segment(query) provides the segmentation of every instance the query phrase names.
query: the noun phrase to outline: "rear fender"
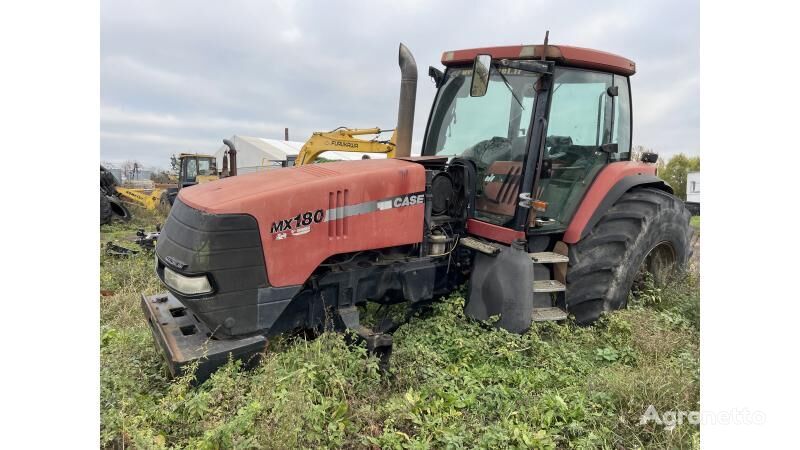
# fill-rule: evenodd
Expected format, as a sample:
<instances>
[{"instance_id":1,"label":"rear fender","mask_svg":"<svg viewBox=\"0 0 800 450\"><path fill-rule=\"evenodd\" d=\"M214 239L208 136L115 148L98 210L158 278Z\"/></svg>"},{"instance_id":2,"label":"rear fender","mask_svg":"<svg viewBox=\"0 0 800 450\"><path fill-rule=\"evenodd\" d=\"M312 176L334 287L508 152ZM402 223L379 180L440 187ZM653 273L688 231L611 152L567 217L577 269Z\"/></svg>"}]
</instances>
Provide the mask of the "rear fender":
<instances>
[{"instance_id":1,"label":"rear fender","mask_svg":"<svg viewBox=\"0 0 800 450\"><path fill-rule=\"evenodd\" d=\"M657 177L655 165L632 161L626 161L608 164L598 175L588 190L564 234L563 241L569 244L575 244L583 238L624 193L635 187L646 186L656 188L672 194L673 190L665 181Z\"/></svg>"}]
</instances>

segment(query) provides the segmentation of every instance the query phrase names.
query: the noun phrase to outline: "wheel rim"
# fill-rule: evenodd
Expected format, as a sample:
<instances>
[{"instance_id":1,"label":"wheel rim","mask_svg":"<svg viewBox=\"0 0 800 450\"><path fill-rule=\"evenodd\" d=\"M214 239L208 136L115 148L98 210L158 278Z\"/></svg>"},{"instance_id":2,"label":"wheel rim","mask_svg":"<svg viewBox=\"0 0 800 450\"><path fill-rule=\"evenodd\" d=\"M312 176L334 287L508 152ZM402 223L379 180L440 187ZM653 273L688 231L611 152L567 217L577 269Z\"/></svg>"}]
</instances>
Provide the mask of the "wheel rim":
<instances>
[{"instance_id":1,"label":"wheel rim","mask_svg":"<svg viewBox=\"0 0 800 450\"><path fill-rule=\"evenodd\" d=\"M655 246L649 251L642 264L634 284L641 285L648 273L650 274L657 285L664 285L676 268L677 257L676 252L672 244L666 241L662 241Z\"/></svg>"}]
</instances>

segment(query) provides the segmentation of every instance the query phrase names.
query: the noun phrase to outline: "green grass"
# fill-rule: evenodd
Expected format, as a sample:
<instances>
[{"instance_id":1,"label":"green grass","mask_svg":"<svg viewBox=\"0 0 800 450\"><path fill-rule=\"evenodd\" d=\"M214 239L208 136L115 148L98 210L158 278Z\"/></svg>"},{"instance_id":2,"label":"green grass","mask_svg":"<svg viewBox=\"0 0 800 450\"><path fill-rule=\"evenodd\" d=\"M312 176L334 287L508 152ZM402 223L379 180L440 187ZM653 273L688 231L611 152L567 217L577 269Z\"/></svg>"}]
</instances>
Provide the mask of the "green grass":
<instances>
[{"instance_id":1,"label":"green grass","mask_svg":"<svg viewBox=\"0 0 800 450\"><path fill-rule=\"evenodd\" d=\"M232 362L199 387L190 387L188 379L169 380L138 306L140 291L151 293L161 290L152 271L152 255L142 254L124 260L101 255L101 288L113 294L101 298L101 442L104 447L169 448L476 448L634 448L638 447L687 448L699 446L699 428L685 423L669 431L658 425L638 426L639 417L651 403L659 410L699 410L699 285L696 275L689 275L661 289L650 286L633 301L629 309L608 315L593 327L542 323L521 337L493 329L463 317L463 292L454 293L426 314L417 316L397 330L390 377L380 375L375 358L367 357L364 347L347 345L342 335L329 332L315 339L285 338L273 340L259 367L245 372ZM122 240L144 224L143 218L138 222L101 228L103 239Z\"/></svg>"},{"instance_id":2,"label":"green grass","mask_svg":"<svg viewBox=\"0 0 800 450\"><path fill-rule=\"evenodd\" d=\"M690 220L690 225L693 227L697 230L701 229L700 228L700 216L692 216Z\"/></svg>"}]
</instances>

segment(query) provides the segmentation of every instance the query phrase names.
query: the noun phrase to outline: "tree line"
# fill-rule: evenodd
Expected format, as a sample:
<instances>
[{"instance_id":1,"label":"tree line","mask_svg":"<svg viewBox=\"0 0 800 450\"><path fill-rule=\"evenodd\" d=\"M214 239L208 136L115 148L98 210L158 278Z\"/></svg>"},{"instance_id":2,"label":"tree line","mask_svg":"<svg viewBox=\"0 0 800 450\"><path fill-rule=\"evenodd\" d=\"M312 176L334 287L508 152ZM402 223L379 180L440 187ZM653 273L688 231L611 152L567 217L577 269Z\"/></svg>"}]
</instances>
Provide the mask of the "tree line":
<instances>
[{"instance_id":1,"label":"tree line","mask_svg":"<svg viewBox=\"0 0 800 450\"><path fill-rule=\"evenodd\" d=\"M657 175L668 183L674 190L675 196L682 200L686 200L687 174L690 172L696 172L700 171L700 156L688 156L683 153L679 153L666 160L660 156L656 164L657 170ZM633 150L633 159L638 160L641 154L653 151L642 146L636 146Z\"/></svg>"}]
</instances>

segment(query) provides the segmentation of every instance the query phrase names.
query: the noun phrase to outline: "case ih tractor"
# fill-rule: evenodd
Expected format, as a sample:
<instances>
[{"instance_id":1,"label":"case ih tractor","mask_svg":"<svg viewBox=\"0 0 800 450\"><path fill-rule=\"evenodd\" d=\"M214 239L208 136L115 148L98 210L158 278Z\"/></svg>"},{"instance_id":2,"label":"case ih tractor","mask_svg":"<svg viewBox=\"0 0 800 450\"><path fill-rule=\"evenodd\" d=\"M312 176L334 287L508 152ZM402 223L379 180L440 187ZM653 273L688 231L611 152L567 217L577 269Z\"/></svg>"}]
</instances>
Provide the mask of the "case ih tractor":
<instances>
[{"instance_id":1,"label":"case ih tractor","mask_svg":"<svg viewBox=\"0 0 800 450\"><path fill-rule=\"evenodd\" d=\"M179 374L191 361L200 361L194 376L201 380L230 357L246 359L263 351L268 337L297 329L352 329L384 362L392 350L391 324L369 328L360 323L359 308L369 302L384 304L405 303L410 310L467 283L466 315L479 321L499 316L494 325L520 334L534 321L565 320L570 314L579 324L590 324L604 312L624 307L635 279L645 270L659 276L684 265L689 257L691 231L688 212L656 172L654 155L631 161L631 97L629 83L636 64L625 58L596 50L550 44L450 50L442 55L445 72L432 67L428 70L437 87L422 146L422 156L410 157L417 74L414 56L401 44L399 59L402 75L395 158L315 164L237 176L180 190L156 247L156 272L170 292L142 298L142 307L173 374Z\"/></svg>"}]
</instances>

